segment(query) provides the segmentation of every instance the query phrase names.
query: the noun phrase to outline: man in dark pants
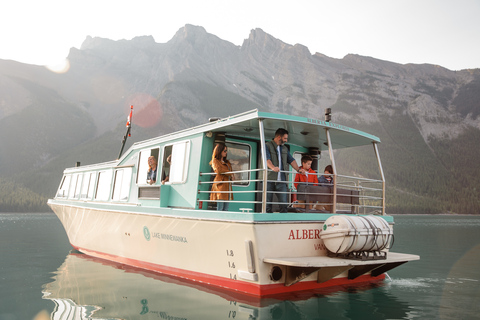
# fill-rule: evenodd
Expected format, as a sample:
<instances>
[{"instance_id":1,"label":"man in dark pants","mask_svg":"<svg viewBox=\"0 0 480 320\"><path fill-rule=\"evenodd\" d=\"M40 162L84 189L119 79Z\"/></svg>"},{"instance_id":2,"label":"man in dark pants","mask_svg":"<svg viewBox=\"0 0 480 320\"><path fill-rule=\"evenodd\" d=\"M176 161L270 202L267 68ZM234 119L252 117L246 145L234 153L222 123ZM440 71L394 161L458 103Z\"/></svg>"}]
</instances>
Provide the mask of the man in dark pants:
<instances>
[{"instance_id":1,"label":"man in dark pants","mask_svg":"<svg viewBox=\"0 0 480 320\"><path fill-rule=\"evenodd\" d=\"M270 141L266 142L266 149L267 167L272 170L268 172L267 178L269 181L267 184L267 201L266 212L271 214L272 210L273 192L278 192L277 194L278 202L280 202L280 212L283 213L287 212L287 182L286 173L280 171L287 171L289 163L298 173L305 174L304 170L299 168L295 160L287 148L284 144L288 141L288 130L279 127L275 133L275 137Z\"/></svg>"}]
</instances>

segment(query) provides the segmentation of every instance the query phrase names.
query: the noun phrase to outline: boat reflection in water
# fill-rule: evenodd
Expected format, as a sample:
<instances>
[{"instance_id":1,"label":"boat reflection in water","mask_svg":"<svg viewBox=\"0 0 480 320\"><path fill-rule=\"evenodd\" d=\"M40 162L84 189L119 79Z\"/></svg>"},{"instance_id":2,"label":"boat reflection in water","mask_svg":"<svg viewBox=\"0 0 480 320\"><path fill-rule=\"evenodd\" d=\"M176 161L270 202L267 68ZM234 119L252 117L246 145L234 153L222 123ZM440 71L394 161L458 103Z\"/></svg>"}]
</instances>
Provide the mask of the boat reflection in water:
<instances>
[{"instance_id":1,"label":"boat reflection in water","mask_svg":"<svg viewBox=\"0 0 480 320\"><path fill-rule=\"evenodd\" d=\"M220 291L193 281L143 270L88 256L75 251L69 254L55 273L54 281L44 286L43 298L51 300L56 304L51 319L55 320L78 319L168 319L172 320L183 319L315 319L319 317L329 319L361 319L363 314L366 319L405 318L409 309L408 305L380 289L387 285L383 281L365 286L328 288L321 291L297 293L267 298L235 293L230 290Z\"/></svg>"}]
</instances>

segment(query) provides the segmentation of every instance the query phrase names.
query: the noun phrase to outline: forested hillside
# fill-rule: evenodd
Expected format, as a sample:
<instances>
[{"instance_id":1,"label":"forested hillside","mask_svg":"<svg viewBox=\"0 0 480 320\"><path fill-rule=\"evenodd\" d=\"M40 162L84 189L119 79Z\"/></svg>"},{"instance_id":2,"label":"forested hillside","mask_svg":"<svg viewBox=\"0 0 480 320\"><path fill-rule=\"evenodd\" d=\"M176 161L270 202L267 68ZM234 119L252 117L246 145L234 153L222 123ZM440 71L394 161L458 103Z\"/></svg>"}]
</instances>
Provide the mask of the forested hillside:
<instances>
[{"instance_id":1,"label":"forested hillside","mask_svg":"<svg viewBox=\"0 0 480 320\"><path fill-rule=\"evenodd\" d=\"M0 212L43 212L50 211L46 203L47 197L34 192L20 184L13 181L2 179L0 179Z\"/></svg>"}]
</instances>

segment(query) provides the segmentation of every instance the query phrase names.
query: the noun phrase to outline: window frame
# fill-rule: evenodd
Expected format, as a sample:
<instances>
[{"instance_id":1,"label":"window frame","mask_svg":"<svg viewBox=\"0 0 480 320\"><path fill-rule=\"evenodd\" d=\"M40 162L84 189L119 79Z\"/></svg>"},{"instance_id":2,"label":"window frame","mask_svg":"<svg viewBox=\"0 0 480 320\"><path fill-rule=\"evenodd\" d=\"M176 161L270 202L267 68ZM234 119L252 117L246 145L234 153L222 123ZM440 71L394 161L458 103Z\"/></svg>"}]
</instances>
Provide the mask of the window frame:
<instances>
[{"instance_id":1,"label":"window frame","mask_svg":"<svg viewBox=\"0 0 480 320\"><path fill-rule=\"evenodd\" d=\"M77 190L79 182L79 179L81 175L80 173L73 173L72 176L71 183L70 181L70 186L68 194L68 199L78 199L78 195Z\"/></svg>"},{"instance_id":2,"label":"window frame","mask_svg":"<svg viewBox=\"0 0 480 320\"><path fill-rule=\"evenodd\" d=\"M91 172L90 177L89 185L87 195L87 199L92 199L95 193L95 188L97 176L97 172Z\"/></svg>"},{"instance_id":3,"label":"window frame","mask_svg":"<svg viewBox=\"0 0 480 320\"><path fill-rule=\"evenodd\" d=\"M102 170L98 172L98 178L96 184L96 189L94 197L94 200L99 201L108 201L110 200L112 176L112 170ZM100 198L99 196L99 192L100 192L102 196L105 195L107 196L104 198ZM105 175L103 174L107 174L106 178L101 178ZM107 184L108 185L108 189L106 189Z\"/></svg>"},{"instance_id":4,"label":"window frame","mask_svg":"<svg viewBox=\"0 0 480 320\"><path fill-rule=\"evenodd\" d=\"M132 170L131 166L126 168L121 168L115 169L113 176L113 184L112 193L111 197L112 201L121 202L126 202L129 200L130 194L132 175ZM117 180L119 173L122 175L120 179L121 180ZM120 184L119 189L117 188L119 182ZM118 199L115 198L118 192Z\"/></svg>"},{"instance_id":5,"label":"window frame","mask_svg":"<svg viewBox=\"0 0 480 320\"><path fill-rule=\"evenodd\" d=\"M88 171L89 172L84 172L82 176L82 181L80 193L80 199L83 200L87 200L92 199L93 195L93 190L95 186L96 172Z\"/></svg>"},{"instance_id":6,"label":"window frame","mask_svg":"<svg viewBox=\"0 0 480 320\"><path fill-rule=\"evenodd\" d=\"M250 182L251 172L252 150L252 146L249 144L235 141L231 141L227 140L225 143L229 151L232 146L237 145L246 146L248 149L248 168L246 169L238 169L234 168L232 163L232 171L241 171L248 170L246 179L247 183L243 183L237 182L232 183L232 186L243 187L247 187L250 185L251 181ZM231 160L227 155L227 159L231 162L232 158ZM236 174L236 179L234 180L238 181L237 176L239 174ZM228 153L230 154L230 150ZM243 179L240 181L244 181Z\"/></svg>"},{"instance_id":7,"label":"window frame","mask_svg":"<svg viewBox=\"0 0 480 320\"><path fill-rule=\"evenodd\" d=\"M169 176L169 181L164 184L185 184L188 178L190 157L191 145L191 140L184 140L166 145L165 145L163 149L164 155L163 159L166 161L165 154L166 156L165 149L171 145L172 148L171 156L172 154ZM177 176L181 176L181 179L176 180ZM179 158L184 160L181 162L178 161ZM182 151L181 145L185 145ZM162 167L162 176L164 170Z\"/></svg>"},{"instance_id":8,"label":"window frame","mask_svg":"<svg viewBox=\"0 0 480 320\"><path fill-rule=\"evenodd\" d=\"M148 157L152 156L156 156L157 162L157 171L156 182L152 186L159 184L159 163L160 147L149 147L151 148L146 148L139 151L138 156L137 171L137 175L135 183L139 186L150 186L146 180L148 169ZM143 163L142 161L148 153L146 157L147 161L146 159Z\"/></svg>"},{"instance_id":9,"label":"window frame","mask_svg":"<svg viewBox=\"0 0 480 320\"><path fill-rule=\"evenodd\" d=\"M58 198L68 198L71 180L72 175L70 174L65 174L63 177L63 178L57 191L57 195L55 196ZM62 192L62 193L59 192L63 191Z\"/></svg>"}]
</instances>

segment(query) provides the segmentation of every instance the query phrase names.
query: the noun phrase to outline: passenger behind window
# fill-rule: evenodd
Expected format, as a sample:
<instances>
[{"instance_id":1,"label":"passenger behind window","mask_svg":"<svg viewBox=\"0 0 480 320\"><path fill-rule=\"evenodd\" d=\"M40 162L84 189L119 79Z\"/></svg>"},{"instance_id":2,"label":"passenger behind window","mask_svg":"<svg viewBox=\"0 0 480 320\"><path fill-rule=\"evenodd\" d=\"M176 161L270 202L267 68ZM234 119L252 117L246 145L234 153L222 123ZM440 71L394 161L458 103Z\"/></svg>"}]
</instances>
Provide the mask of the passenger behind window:
<instances>
[{"instance_id":1,"label":"passenger behind window","mask_svg":"<svg viewBox=\"0 0 480 320\"><path fill-rule=\"evenodd\" d=\"M148 166L149 168L147 174L147 183L151 185L155 183L156 183L157 171L157 160L154 156L150 156L148 159Z\"/></svg>"},{"instance_id":2,"label":"passenger behind window","mask_svg":"<svg viewBox=\"0 0 480 320\"><path fill-rule=\"evenodd\" d=\"M165 165L163 172L162 182L160 183L164 184L169 181L169 176L171 164L171 159L172 155L171 154L167 157L166 161L168 162Z\"/></svg>"}]
</instances>

